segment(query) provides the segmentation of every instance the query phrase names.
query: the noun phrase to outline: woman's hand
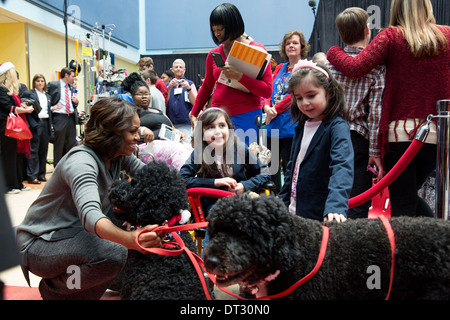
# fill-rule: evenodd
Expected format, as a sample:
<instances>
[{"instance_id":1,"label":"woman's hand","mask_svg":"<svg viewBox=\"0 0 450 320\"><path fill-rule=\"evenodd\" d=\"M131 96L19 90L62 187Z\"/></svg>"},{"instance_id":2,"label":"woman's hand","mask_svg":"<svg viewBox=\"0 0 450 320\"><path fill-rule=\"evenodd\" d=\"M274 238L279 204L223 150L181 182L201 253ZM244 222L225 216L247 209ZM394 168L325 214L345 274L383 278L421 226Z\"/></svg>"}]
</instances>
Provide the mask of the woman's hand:
<instances>
[{"instance_id":1,"label":"woman's hand","mask_svg":"<svg viewBox=\"0 0 450 320\"><path fill-rule=\"evenodd\" d=\"M275 118L278 114L274 107L271 107L267 105L263 107L266 114L266 117L265 124L270 124L271 120Z\"/></svg>"},{"instance_id":2,"label":"woman's hand","mask_svg":"<svg viewBox=\"0 0 450 320\"><path fill-rule=\"evenodd\" d=\"M180 140L184 140L186 138L184 133L183 132L179 130L174 127L171 128L175 131L173 132L175 132L180 136Z\"/></svg>"},{"instance_id":3,"label":"woman's hand","mask_svg":"<svg viewBox=\"0 0 450 320\"><path fill-rule=\"evenodd\" d=\"M235 189L237 187L237 183L235 179L228 177L223 178L215 179L214 184L215 187L226 186L230 191Z\"/></svg>"},{"instance_id":4,"label":"woman's hand","mask_svg":"<svg viewBox=\"0 0 450 320\"><path fill-rule=\"evenodd\" d=\"M29 106L25 104L21 104L21 106L20 107L16 107L15 109L17 112L17 114L28 113L32 113L34 110L33 106Z\"/></svg>"},{"instance_id":5,"label":"woman's hand","mask_svg":"<svg viewBox=\"0 0 450 320\"><path fill-rule=\"evenodd\" d=\"M142 134L140 134L144 136L144 142L147 143L151 142L155 139L153 131L151 129L144 127L140 127Z\"/></svg>"},{"instance_id":6,"label":"woman's hand","mask_svg":"<svg viewBox=\"0 0 450 320\"><path fill-rule=\"evenodd\" d=\"M122 245L128 249L133 249L145 254L149 252L141 249L136 243L136 238L142 230L142 228L134 231L126 231L119 228L112 223L109 219L105 217L98 220L95 226L95 231L98 236L103 239L109 240ZM159 236L156 232L150 232L158 225L148 225L143 228L151 231L139 235L139 242L142 247L147 248L156 248L161 246L161 240Z\"/></svg>"},{"instance_id":7,"label":"woman's hand","mask_svg":"<svg viewBox=\"0 0 450 320\"><path fill-rule=\"evenodd\" d=\"M156 232L151 232L154 228L158 227L158 225L148 225L144 227L130 232L132 242L130 247L127 249L133 249L138 251L144 254L148 254L150 253L142 249L137 245L135 241L138 234L144 229L150 231L150 232L146 232L139 235L138 241L141 246L145 248L157 248L161 247L161 239Z\"/></svg>"},{"instance_id":8,"label":"woman's hand","mask_svg":"<svg viewBox=\"0 0 450 320\"><path fill-rule=\"evenodd\" d=\"M338 222L345 222L347 219L344 215L336 213L329 213L326 217L325 215L324 221L331 221L336 220Z\"/></svg>"},{"instance_id":9,"label":"woman's hand","mask_svg":"<svg viewBox=\"0 0 450 320\"><path fill-rule=\"evenodd\" d=\"M197 121L197 117L191 114L191 111L189 114L189 118L191 122L191 123L193 130Z\"/></svg>"},{"instance_id":10,"label":"woman's hand","mask_svg":"<svg viewBox=\"0 0 450 320\"><path fill-rule=\"evenodd\" d=\"M226 64L225 65L222 69L223 73L226 78L231 79L238 81L240 81L243 75L243 73L239 72L236 68L230 65Z\"/></svg>"},{"instance_id":11,"label":"woman's hand","mask_svg":"<svg viewBox=\"0 0 450 320\"><path fill-rule=\"evenodd\" d=\"M230 191L238 193L243 193L245 192L245 188L242 183L237 183L235 188L231 190L228 191Z\"/></svg>"}]
</instances>

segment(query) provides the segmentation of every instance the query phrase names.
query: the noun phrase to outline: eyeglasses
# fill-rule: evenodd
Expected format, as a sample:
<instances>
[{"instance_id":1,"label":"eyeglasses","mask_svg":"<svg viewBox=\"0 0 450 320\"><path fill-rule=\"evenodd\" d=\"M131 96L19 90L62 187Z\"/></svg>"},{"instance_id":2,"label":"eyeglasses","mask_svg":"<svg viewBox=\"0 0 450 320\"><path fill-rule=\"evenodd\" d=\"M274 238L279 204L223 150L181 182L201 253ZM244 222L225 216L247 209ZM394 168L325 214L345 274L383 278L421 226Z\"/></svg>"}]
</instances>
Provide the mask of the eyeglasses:
<instances>
[{"instance_id":1,"label":"eyeglasses","mask_svg":"<svg viewBox=\"0 0 450 320\"><path fill-rule=\"evenodd\" d=\"M146 94L138 93L139 94L135 94L135 96L142 97L150 97L150 94Z\"/></svg>"}]
</instances>

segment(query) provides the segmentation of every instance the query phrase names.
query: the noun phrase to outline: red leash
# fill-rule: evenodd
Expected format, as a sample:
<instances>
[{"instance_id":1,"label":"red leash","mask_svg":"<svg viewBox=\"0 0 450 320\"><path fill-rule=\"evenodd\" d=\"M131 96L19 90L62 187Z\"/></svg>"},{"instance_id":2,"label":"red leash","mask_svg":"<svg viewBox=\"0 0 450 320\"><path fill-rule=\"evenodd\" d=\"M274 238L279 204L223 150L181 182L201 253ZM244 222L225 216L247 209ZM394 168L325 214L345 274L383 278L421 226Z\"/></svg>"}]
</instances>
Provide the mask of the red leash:
<instances>
[{"instance_id":1,"label":"red leash","mask_svg":"<svg viewBox=\"0 0 450 320\"><path fill-rule=\"evenodd\" d=\"M390 280L388 292L386 297L385 300L388 300L390 296L391 291L393 282L395 265L395 238L393 230L391 225L388 219L380 214L379 218L382 222L384 226L388 236L391 248L391 263Z\"/></svg>"},{"instance_id":2,"label":"red leash","mask_svg":"<svg viewBox=\"0 0 450 320\"><path fill-rule=\"evenodd\" d=\"M212 300L211 299L201 268L205 270L203 260L197 255L193 253L186 247L183 241L176 232L203 228L207 226L208 222L197 223L182 225L172 227L164 226L160 226L150 231L143 229L137 236L135 242L141 249L151 253L169 256L175 256L185 252L189 257L194 266L202 284L203 289L208 300ZM295 283L294 285L282 292L274 295L256 298L257 299L246 299L235 294L224 288L219 287L222 291L236 298L243 300L251 300L274 299L280 298L290 294L300 286L312 278L317 273L321 266L325 257L329 238L329 228L322 225L323 231L322 240L318 259L314 268L304 277ZM156 248L145 248L141 246L138 240L140 234L148 232L157 232L159 231L171 233L175 241L164 244L172 249ZM387 218L383 216L379 217L383 224L390 242L391 250L391 263L390 282L388 292L385 300L389 300L393 281L395 265L395 238L393 230ZM216 283L215 276L208 273L208 275L215 285ZM178 245L179 249L173 249L177 247Z\"/></svg>"},{"instance_id":3,"label":"red leash","mask_svg":"<svg viewBox=\"0 0 450 320\"><path fill-rule=\"evenodd\" d=\"M202 284L203 289L208 300L212 300L207 287L200 265L203 267L203 262L201 265L198 261L202 261L200 257L190 251L185 245L182 239L176 232L180 231L184 231L191 230L199 228L203 228L207 226L209 222L200 222L202 223L197 223L182 225L175 226L171 227L165 226L160 226L153 229L149 231L149 230L144 229L140 232L138 234L135 240L136 243L141 249L151 253L168 256L175 256L180 254L184 252L188 255L197 273ZM139 242L139 237L142 233L151 232L157 232L159 231L166 233L171 233L175 241L176 242L168 242L164 244L167 248L171 248L173 249L156 248L146 248L141 246ZM173 248L179 247L179 249L175 249Z\"/></svg>"}]
</instances>

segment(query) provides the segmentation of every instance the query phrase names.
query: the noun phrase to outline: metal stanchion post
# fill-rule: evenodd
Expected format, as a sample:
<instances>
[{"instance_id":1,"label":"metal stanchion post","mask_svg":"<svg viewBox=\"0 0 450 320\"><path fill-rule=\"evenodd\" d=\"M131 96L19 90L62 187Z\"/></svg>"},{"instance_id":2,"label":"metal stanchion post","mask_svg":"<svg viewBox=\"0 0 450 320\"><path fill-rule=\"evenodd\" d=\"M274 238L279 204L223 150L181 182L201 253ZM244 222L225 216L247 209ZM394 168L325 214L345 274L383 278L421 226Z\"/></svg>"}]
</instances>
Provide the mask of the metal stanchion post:
<instances>
[{"instance_id":1,"label":"metal stanchion post","mask_svg":"<svg viewBox=\"0 0 450 320\"><path fill-rule=\"evenodd\" d=\"M449 220L449 212L450 208L449 204L450 198L450 154L449 150L450 136L450 100L441 100L437 102L438 123L437 132L437 152L436 175L436 216L445 220Z\"/></svg>"}]
</instances>

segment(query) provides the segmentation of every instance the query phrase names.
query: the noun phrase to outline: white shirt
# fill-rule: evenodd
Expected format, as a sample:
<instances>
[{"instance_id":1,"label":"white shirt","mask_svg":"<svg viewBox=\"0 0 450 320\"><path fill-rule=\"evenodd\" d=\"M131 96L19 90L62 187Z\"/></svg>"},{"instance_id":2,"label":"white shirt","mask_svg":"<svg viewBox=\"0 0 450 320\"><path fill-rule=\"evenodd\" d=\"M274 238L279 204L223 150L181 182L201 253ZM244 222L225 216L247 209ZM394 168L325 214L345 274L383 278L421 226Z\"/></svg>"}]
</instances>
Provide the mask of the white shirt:
<instances>
[{"instance_id":1,"label":"white shirt","mask_svg":"<svg viewBox=\"0 0 450 320\"><path fill-rule=\"evenodd\" d=\"M37 90L35 90L37 94L40 106L42 108L38 116L42 119L49 118L48 109L48 104L47 95L43 92L41 92Z\"/></svg>"},{"instance_id":2,"label":"white shirt","mask_svg":"<svg viewBox=\"0 0 450 320\"><path fill-rule=\"evenodd\" d=\"M63 107L59 109L53 111L54 113L67 114L66 109L65 92L65 88L66 84L64 81L60 80L60 100L57 102L63 106ZM70 88L68 88L69 92L70 113L73 113L74 111L73 105L72 102L72 93L70 90Z\"/></svg>"},{"instance_id":3,"label":"white shirt","mask_svg":"<svg viewBox=\"0 0 450 320\"><path fill-rule=\"evenodd\" d=\"M309 120L305 122L303 137L302 137L300 151L299 151L295 165L295 168L292 176L291 195L289 207L289 212L294 215L296 214L296 188L298 175L301 164L304 158L310 144L316 132L320 125L321 125L322 121L311 121Z\"/></svg>"}]
</instances>

